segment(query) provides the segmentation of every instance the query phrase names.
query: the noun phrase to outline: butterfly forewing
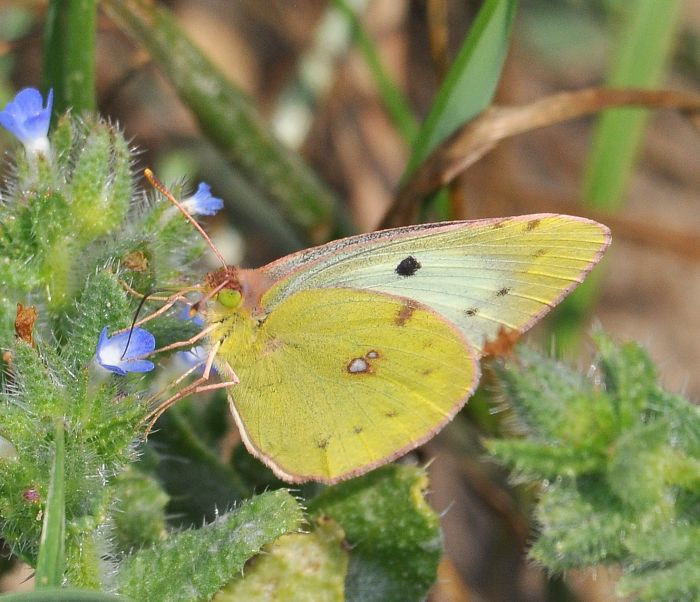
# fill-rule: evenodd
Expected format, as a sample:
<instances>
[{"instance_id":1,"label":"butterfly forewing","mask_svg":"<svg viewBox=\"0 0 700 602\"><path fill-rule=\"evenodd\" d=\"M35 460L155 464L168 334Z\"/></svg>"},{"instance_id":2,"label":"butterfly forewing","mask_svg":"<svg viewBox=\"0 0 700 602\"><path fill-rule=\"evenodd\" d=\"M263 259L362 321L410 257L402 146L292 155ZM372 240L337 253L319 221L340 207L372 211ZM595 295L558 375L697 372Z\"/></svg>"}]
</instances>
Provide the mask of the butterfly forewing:
<instances>
[{"instance_id":1,"label":"butterfly forewing","mask_svg":"<svg viewBox=\"0 0 700 602\"><path fill-rule=\"evenodd\" d=\"M501 219L414 226L343 239L287 257L264 268L267 274L278 281L263 299L263 306L271 310L293 292L330 287L347 287L401 295L429 306L459 328L473 347L480 353L487 341L495 339L502 327L520 332L526 330L577 285L598 260L609 243L610 236L607 227L586 219L552 214L539 214Z\"/></svg>"},{"instance_id":2,"label":"butterfly forewing","mask_svg":"<svg viewBox=\"0 0 700 602\"><path fill-rule=\"evenodd\" d=\"M431 309L407 299L383 293L337 288L298 291L282 299L261 325L221 323L222 332L228 332L220 352L241 379L231 393L232 410L249 449L288 481L316 480L332 482L361 473L397 457L428 439L451 419L472 392L478 380L478 365L472 350L459 330Z\"/></svg>"}]
</instances>

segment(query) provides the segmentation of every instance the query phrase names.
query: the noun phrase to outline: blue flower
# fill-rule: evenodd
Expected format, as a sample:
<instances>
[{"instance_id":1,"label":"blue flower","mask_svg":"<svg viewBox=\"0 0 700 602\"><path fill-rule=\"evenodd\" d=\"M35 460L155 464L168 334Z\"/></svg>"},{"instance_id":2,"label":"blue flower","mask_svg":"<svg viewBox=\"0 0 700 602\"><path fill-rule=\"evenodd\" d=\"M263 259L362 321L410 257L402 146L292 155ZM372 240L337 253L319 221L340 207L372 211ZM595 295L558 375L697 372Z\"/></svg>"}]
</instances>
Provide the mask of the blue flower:
<instances>
[{"instance_id":1,"label":"blue flower","mask_svg":"<svg viewBox=\"0 0 700 602\"><path fill-rule=\"evenodd\" d=\"M223 201L219 198L212 196L210 186L202 181L199 185L196 193L182 202L182 204L191 215L203 215L210 216L214 215L223 208Z\"/></svg>"},{"instance_id":2,"label":"blue flower","mask_svg":"<svg viewBox=\"0 0 700 602\"><path fill-rule=\"evenodd\" d=\"M53 90L49 91L45 107L42 107L43 99L41 94L36 88L25 88L16 95L13 101L9 102L0 114L0 124L20 140L28 151L46 153L49 149L49 142L47 136L50 122L53 99Z\"/></svg>"},{"instance_id":3,"label":"blue flower","mask_svg":"<svg viewBox=\"0 0 700 602\"><path fill-rule=\"evenodd\" d=\"M129 331L120 333L111 337L107 337L107 326L101 332L96 351L96 360L101 367L109 371L123 376L130 372L150 372L154 367L154 363L139 358L151 353L155 348L155 338L151 333L141 328L133 328L128 348L124 354L129 336Z\"/></svg>"}]
</instances>

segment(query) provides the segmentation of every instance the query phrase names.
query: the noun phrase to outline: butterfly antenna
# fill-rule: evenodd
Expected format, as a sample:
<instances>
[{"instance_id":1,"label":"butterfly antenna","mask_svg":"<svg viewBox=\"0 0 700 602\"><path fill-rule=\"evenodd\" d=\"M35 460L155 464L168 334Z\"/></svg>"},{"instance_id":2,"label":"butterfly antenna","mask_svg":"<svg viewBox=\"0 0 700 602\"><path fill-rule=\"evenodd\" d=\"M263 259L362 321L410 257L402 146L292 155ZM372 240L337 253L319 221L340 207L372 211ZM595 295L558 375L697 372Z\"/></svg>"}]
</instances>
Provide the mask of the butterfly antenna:
<instances>
[{"instance_id":1,"label":"butterfly antenna","mask_svg":"<svg viewBox=\"0 0 700 602\"><path fill-rule=\"evenodd\" d=\"M216 256L226 269L227 263L210 238L201 226L187 210L157 178L149 168L145 168L144 174L152 186L166 197L184 216L198 231Z\"/></svg>"},{"instance_id":2,"label":"butterfly antenna","mask_svg":"<svg viewBox=\"0 0 700 602\"><path fill-rule=\"evenodd\" d=\"M136 325L136 320L138 320L139 316L144 305L150 296L157 292L153 290L145 294L144 295L139 302L139 306L136 308L136 313L134 314L134 318L131 322L131 328L129 328L129 335L126 339L126 344L124 347L124 352L119 359L123 360L126 353L129 349L129 343L131 343L131 337L134 333L134 328Z\"/></svg>"},{"instance_id":3,"label":"butterfly antenna","mask_svg":"<svg viewBox=\"0 0 700 602\"><path fill-rule=\"evenodd\" d=\"M138 317L141 311L149 297L159 291L158 289L153 289L145 293L140 300L139 304L134 315L125 347L122 355L119 360L123 360L128 350L129 346Z\"/></svg>"}]
</instances>

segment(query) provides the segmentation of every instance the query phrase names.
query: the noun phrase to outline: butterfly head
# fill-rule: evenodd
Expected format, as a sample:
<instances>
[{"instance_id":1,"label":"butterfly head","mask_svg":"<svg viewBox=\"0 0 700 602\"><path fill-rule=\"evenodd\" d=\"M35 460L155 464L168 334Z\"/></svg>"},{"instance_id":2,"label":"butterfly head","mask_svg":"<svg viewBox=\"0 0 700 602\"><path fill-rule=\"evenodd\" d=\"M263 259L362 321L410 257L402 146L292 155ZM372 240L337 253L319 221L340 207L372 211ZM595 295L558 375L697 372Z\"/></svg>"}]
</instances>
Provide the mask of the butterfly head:
<instances>
[{"instance_id":1,"label":"butterfly head","mask_svg":"<svg viewBox=\"0 0 700 602\"><path fill-rule=\"evenodd\" d=\"M237 268L232 266L226 266L208 273L205 278L205 287L208 291L204 299L213 298L226 309L237 309L243 303L244 295L244 287L239 276L241 271Z\"/></svg>"}]
</instances>

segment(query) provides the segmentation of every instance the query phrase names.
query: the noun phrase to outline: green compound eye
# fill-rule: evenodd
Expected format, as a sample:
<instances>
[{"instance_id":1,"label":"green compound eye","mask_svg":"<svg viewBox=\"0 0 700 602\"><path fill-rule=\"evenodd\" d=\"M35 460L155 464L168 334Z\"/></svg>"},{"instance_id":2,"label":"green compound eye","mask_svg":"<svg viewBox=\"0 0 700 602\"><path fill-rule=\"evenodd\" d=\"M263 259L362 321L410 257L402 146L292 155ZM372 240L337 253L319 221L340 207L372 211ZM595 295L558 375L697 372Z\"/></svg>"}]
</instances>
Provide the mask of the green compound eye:
<instances>
[{"instance_id":1,"label":"green compound eye","mask_svg":"<svg viewBox=\"0 0 700 602\"><path fill-rule=\"evenodd\" d=\"M242 298L240 291L228 289L224 289L217 294L217 299L220 303L226 307L231 308L235 308L239 306Z\"/></svg>"}]
</instances>

